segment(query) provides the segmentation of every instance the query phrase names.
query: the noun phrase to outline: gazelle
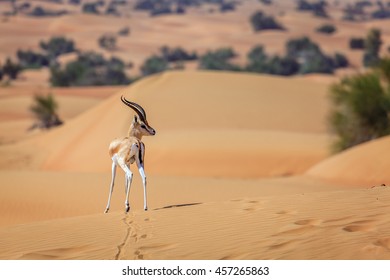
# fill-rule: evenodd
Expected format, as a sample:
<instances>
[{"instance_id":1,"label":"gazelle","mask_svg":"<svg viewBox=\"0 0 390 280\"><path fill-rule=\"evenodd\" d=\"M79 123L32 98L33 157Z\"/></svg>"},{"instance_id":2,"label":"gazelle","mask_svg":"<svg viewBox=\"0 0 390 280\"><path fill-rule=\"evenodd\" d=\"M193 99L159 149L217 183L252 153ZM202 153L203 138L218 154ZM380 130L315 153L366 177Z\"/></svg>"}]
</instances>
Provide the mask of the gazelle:
<instances>
[{"instance_id":1,"label":"gazelle","mask_svg":"<svg viewBox=\"0 0 390 280\"><path fill-rule=\"evenodd\" d=\"M125 190L126 194L125 211L128 212L130 208L129 203L129 193L133 175L130 169L130 165L135 162L136 163L143 182L144 196L144 210L147 210L146 176L144 169L144 163L145 145L141 140L143 136L153 136L157 132L148 124L145 111L141 106L133 102L128 101L121 95L121 101L126 105L133 109L137 113L138 117L135 115L129 129L128 136L120 139L116 139L111 142L109 146L109 154L112 160L112 177L107 206L106 205L105 213L109 212L111 198L113 190L117 164L121 167L125 173Z\"/></svg>"}]
</instances>

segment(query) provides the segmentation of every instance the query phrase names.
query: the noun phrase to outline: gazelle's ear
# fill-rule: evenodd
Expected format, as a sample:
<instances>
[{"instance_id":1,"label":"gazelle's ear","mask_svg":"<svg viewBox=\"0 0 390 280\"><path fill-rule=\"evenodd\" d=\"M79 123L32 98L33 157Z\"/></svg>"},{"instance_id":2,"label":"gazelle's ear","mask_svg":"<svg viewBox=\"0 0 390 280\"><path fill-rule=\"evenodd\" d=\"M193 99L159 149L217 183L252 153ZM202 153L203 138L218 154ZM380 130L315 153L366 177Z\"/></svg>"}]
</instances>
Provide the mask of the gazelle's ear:
<instances>
[{"instance_id":1,"label":"gazelle's ear","mask_svg":"<svg viewBox=\"0 0 390 280\"><path fill-rule=\"evenodd\" d=\"M138 119L136 115L134 115L132 123L134 124L138 122Z\"/></svg>"}]
</instances>

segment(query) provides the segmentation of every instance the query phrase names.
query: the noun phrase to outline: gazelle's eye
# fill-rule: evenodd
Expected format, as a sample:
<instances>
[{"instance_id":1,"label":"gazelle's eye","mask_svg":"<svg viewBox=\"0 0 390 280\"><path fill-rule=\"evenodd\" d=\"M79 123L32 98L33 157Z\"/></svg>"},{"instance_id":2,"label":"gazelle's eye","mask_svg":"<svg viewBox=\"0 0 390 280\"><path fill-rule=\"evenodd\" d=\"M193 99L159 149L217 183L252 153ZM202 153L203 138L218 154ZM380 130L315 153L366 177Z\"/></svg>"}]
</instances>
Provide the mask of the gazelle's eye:
<instances>
[{"instance_id":1,"label":"gazelle's eye","mask_svg":"<svg viewBox=\"0 0 390 280\"><path fill-rule=\"evenodd\" d=\"M146 129L146 127L143 123L141 126L141 128Z\"/></svg>"}]
</instances>

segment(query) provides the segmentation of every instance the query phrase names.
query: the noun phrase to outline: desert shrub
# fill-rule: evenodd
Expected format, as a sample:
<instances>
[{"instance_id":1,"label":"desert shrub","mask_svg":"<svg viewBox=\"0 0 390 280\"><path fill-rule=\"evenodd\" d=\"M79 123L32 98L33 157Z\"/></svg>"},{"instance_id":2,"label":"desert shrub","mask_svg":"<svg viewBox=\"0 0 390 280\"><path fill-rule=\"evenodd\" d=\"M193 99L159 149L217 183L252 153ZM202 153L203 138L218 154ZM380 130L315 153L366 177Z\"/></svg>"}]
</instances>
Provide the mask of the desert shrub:
<instances>
[{"instance_id":1,"label":"desert shrub","mask_svg":"<svg viewBox=\"0 0 390 280\"><path fill-rule=\"evenodd\" d=\"M55 58L56 57L62 54L70 53L75 51L75 46L73 40L67 39L64 37L52 37L48 42L42 41L40 43L40 47L47 52L48 55Z\"/></svg>"},{"instance_id":2,"label":"desert shrub","mask_svg":"<svg viewBox=\"0 0 390 280\"><path fill-rule=\"evenodd\" d=\"M364 38L351 38L349 42L349 47L352 49L364 49Z\"/></svg>"},{"instance_id":3,"label":"desert shrub","mask_svg":"<svg viewBox=\"0 0 390 280\"><path fill-rule=\"evenodd\" d=\"M317 28L316 31L322 33L328 34L332 34L336 31L336 27L334 25L328 24L324 24L326 25L323 25Z\"/></svg>"},{"instance_id":4,"label":"desert shrub","mask_svg":"<svg viewBox=\"0 0 390 280\"><path fill-rule=\"evenodd\" d=\"M267 73L275 75L289 76L297 73L298 72L300 67L297 61L293 58L287 56L285 57L274 56L268 61L269 68Z\"/></svg>"},{"instance_id":5,"label":"desert shrub","mask_svg":"<svg viewBox=\"0 0 390 280\"><path fill-rule=\"evenodd\" d=\"M308 1L304 0L299 0L298 2L297 0L297 5L296 9L300 11L310 11L312 10L312 6Z\"/></svg>"},{"instance_id":6,"label":"desert shrub","mask_svg":"<svg viewBox=\"0 0 390 280\"><path fill-rule=\"evenodd\" d=\"M162 72L168 69L168 62L163 58L155 55L146 59L145 61L141 67L141 71L144 76L145 76L157 73Z\"/></svg>"},{"instance_id":7,"label":"desert shrub","mask_svg":"<svg viewBox=\"0 0 390 280\"><path fill-rule=\"evenodd\" d=\"M349 62L346 56L340 53L336 53L333 60L334 62L334 67L337 68L343 68L348 66L349 64Z\"/></svg>"},{"instance_id":8,"label":"desert shrub","mask_svg":"<svg viewBox=\"0 0 390 280\"><path fill-rule=\"evenodd\" d=\"M383 7L382 7L377 10L373 12L372 11L371 17L375 19L385 19L390 18L390 10L386 9Z\"/></svg>"},{"instance_id":9,"label":"desert shrub","mask_svg":"<svg viewBox=\"0 0 390 280\"><path fill-rule=\"evenodd\" d=\"M156 6L150 11L150 15L152 16L156 16L160 15L169 14L173 13L173 11L169 3L164 4L157 6Z\"/></svg>"},{"instance_id":10,"label":"desert shrub","mask_svg":"<svg viewBox=\"0 0 390 280\"><path fill-rule=\"evenodd\" d=\"M272 4L272 0L259 0L262 4L267 5L271 5Z\"/></svg>"},{"instance_id":11,"label":"desert shrub","mask_svg":"<svg viewBox=\"0 0 390 280\"><path fill-rule=\"evenodd\" d=\"M17 7L18 11L23 11L27 10L31 8L31 3L27 2L22 3L18 8Z\"/></svg>"},{"instance_id":12,"label":"desert shrub","mask_svg":"<svg viewBox=\"0 0 390 280\"><path fill-rule=\"evenodd\" d=\"M268 57L262 45L256 45L251 49L247 55L248 60L249 62L246 68L247 71L261 73L268 73L269 69L268 61Z\"/></svg>"},{"instance_id":13,"label":"desert shrub","mask_svg":"<svg viewBox=\"0 0 390 280\"><path fill-rule=\"evenodd\" d=\"M251 16L250 20L252 27L256 32L258 31L272 29L280 30L284 30L284 29L281 24L278 23L272 16L268 16L266 15L261 11L257 11Z\"/></svg>"},{"instance_id":14,"label":"desert shrub","mask_svg":"<svg viewBox=\"0 0 390 280\"><path fill-rule=\"evenodd\" d=\"M118 31L118 35L123 36L128 36L130 33L130 28L128 27L124 27Z\"/></svg>"},{"instance_id":15,"label":"desert shrub","mask_svg":"<svg viewBox=\"0 0 390 280\"><path fill-rule=\"evenodd\" d=\"M286 52L288 57L297 59L300 65L300 69L299 72L303 74L312 73L333 73L334 66L333 59L323 53L318 45L310 40L308 37L301 37L303 38L293 39L289 40L286 44Z\"/></svg>"},{"instance_id":16,"label":"desert shrub","mask_svg":"<svg viewBox=\"0 0 390 280\"><path fill-rule=\"evenodd\" d=\"M219 10L220 8L220 12L224 12L233 11L235 10L235 3L233 2L222 2L220 5Z\"/></svg>"},{"instance_id":17,"label":"desert shrub","mask_svg":"<svg viewBox=\"0 0 390 280\"><path fill-rule=\"evenodd\" d=\"M43 66L47 66L50 64L50 60L48 56L43 54L32 52L34 51L27 50L29 51L18 50L17 52L17 56L20 64L22 68L40 68Z\"/></svg>"},{"instance_id":18,"label":"desert shrub","mask_svg":"<svg viewBox=\"0 0 390 280\"><path fill-rule=\"evenodd\" d=\"M200 57L199 64L199 68L202 69L215 70L238 71L240 70L240 67L229 62L230 59L236 56L235 52L230 48L221 48L214 51L210 51Z\"/></svg>"},{"instance_id":19,"label":"desert shrub","mask_svg":"<svg viewBox=\"0 0 390 280\"><path fill-rule=\"evenodd\" d=\"M69 4L78 5L81 3L81 0L69 0L69 2L68 0Z\"/></svg>"},{"instance_id":20,"label":"desert shrub","mask_svg":"<svg viewBox=\"0 0 390 280\"><path fill-rule=\"evenodd\" d=\"M18 63L14 63L10 58L7 58L2 70L3 74L8 76L11 80L16 79L22 68Z\"/></svg>"},{"instance_id":21,"label":"desert shrub","mask_svg":"<svg viewBox=\"0 0 390 280\"><path fill-rule=\"evenodd\" d=\"M371 29L368 33L364 43L365 48L363 58L363 62L364 66L368 67L376 65L379 61L379 51L382 43L381 36L381 31L378 29Z\"/></svg>"},{"instance_id":22,"label":"desert shrub","mask_svg":"<svg viewBox=\"0 0 390 280\"><path fill-rule=\"evenodd\" d=\"M51 67L50 71L51 75L50 80L53 86L80 86L103 85L112 85L127 84L131 81L124 72L125 63L117 58L112 58L109 60L105 59L102 55L92 52L88 52L86 53L79 53L77 59L66 64L64 69L57 65Z\"/></svg>"},{"instance_id":23,"label":"desert shrub","mask_svg":"<svg viewBox=\"0 0 390 280\"><path fill-rule=\"evenodd\" d=\"M292 75L297 73L299 69L299 64L294 58L290 57L282 57L276 56L270 57L266 54L264 49L262 45L258 45L251 49L247 56L249 61L248 65L246 66L246 70L250 72L263 73L287 76Z\"/></svg>"},{"instance_id":24,"label":"desert shrub","mask_svg":"<svg viewBox=\"0 0 390 280\"><path fill-rule=\"evenodd\" d=\"M307 53L306 53L304 62L300 65L300 73L304 74L313 73L320 73L329 74L333 73L335 67L332 58L320 52L309 52Z\"/></svg>"},{"instance_id":25,"label":"desert shrub","mask_svg":"<svg viewBox=\"0 0 390 280\"><path fill-rule=\"evenodd\" d=\"M99 4L98 2L93 2L95 3L87 3L83 4L82 8L82 12L84 13L95 14L99 14L99 12L98 8Z\"/></svg>"},{"instance_id":26,"label":"desert shrub","mask_svg":"<svg viewBox=\"0 0 390 280\"><path fill-rule=\"evenodd\" d=\"M380 61L379 66L375 71L346 78L335 84L331 88L330 94L333 105L329 120L330 126L337 136L337 139L334 144L334 151L340 151L349 148L353 146L382 136L390 134L390 59L385 59Z\"/></svg>"},{"instance_id":27,"label":"desert shrub","mask_svg":"<svg viewBox=\"0 0 390 280\"><path fill-rule=\"evenodd\" d=\"M134 6L134 9L139 10L153 10L154 8L155 1L151 0L138 0Z\"/></svg>"},{"instance_id":28,"label":"desert shrub","mask_svg":"<svg viewBox=\"0 0 390 280\"><path fill-rule=\"evenodd\" d=\"M186 10L184 6L182 6L178 5L176 8L176 14L185 14L186 12Z\"/></svg>"},{"instance_id":29,"label":"desert shrub","mask_svg":"<svg viewBox=\"0 0 390 280\"><path fill-rule=\"evenodd\" d=\"M162 56L166 61L170 62L183 61L187 61L196 60L198 57L196 53L194 52L190 54L190 53L179 47L175 48L170 48L166 46L163 46L160 50Z\"/></svg>"},{"instance_id":30,"label":"desert shrub","mask_svg":"<svg viewBox=\"0 0 390 280\"><path fill-rule=\"evenodd\" d=\"M0 66L0 82L2 80L3 76L3 71Z\"/></svg>"},{"instance_id":31,"label":"desert shrub","mask_svg":"<svg viewBox=\"0 0 390 280\"><path fill-rule=\"evenodd\" d=\"M66 12L68 11L64 10L55 11L47 10L45 9L40 6L37 6L33 8L33 10L27 15L38 17L55 16L60 16L68 13Z\"/></svg>"},{"instance_id":32,"label":"desert shrub","mask_svg":"<svg viewBox=\"0 0 390 280\"><path fill-rule=\"evenodd\" d=\"M110 4L107 8L105 12L106 15L112 15L116 16L120 15L120 14L117 9L115 5Z\"/></svg>"},{"instance_id":33,"label":"desert shrub","mask_svg":"<svg viewBox=\"0 0 390 280\"><path fill-rule=\"evenodd\" d=\"M300 11L310 11L314 14L313 15L320 17L328 17L328 15L325 9L326 5L327 5L325 1L320 1L312 3L305 0L299 0L297 3L297 7L296 9Z\"/></svg>"},{"instance_id":34,"label":"desert shrub","mask_svg":"<svg viewBox=\"0 0 390 280\"><path fill-rule=\"evenodd\" d=\"M100 47L111 51L116 49L116 38L114 35L110 34L104 34L98 38L98 42Z\"/></svg>"},{"instance_id":35,"label":"desert shrub","mask_svg":"<svg viewBox=\"0 0 390 280\"><path fill-rule=\"evenodd\" d=\"M38 123L31 128L37 127L47 129L63 124L63 121L59 117L57 111L58 105L54 98L53 94L48 94L47 96L39 95L34 96L34 102L30 109L30 110L34 115L37 119Z\"/></svg>"},{"instance_id":36,"label":"desert shrub","mask_svg":"<svg viewBox=\"0 0 390 280\"><path fill-rule=\"evenodd\" d=\"M295 57L300 57L304 56L306 52L311 51L316 52L320 52L320 49L318 45L309 38L305 36L300 38L294 39L287 41L286 46L286 51L288 56Z\"/></svg>"}]
</instances>

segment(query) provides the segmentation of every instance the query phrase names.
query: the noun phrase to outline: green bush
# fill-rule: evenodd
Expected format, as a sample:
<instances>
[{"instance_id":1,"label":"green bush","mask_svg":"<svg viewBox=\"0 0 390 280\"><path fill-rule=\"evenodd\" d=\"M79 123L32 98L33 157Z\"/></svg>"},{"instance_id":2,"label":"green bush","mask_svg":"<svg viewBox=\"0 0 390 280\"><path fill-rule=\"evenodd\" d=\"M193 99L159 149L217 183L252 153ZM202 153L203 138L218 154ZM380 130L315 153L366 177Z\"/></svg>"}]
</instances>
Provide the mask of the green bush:
<instances>
[{"instance_id":1,"label":"green bush","mask_svg":"<svg viewBox=\"0 0 390 280\"><path fill-rule=\"evenodd\" d=\"M57 111L58 105L54 98L52 94L48 94L47 96L36 95L34 98L34 104L30 108L31 112L34 114L38 121L38 123L31 128L37 127L47 129L63 124L63 121L59 117Z\"/></svg>"},{"instance_id":2,"label":"green bush","mask_svg":"<svg viewBox=\"0 0 390 280\"><path fill-rule=\"evenodd\" d=\"M157 73L162 72L168 69L168 63L164 58L157 56L152 56L148 58L141 67L141 71L144 76L145 76Z\"/></svg>"},{"instance_id":3,"label":"green bush","mask_svg":"<svg viewBox=\"0 0 390 280\"><path fill-rule=\"evenodd\" d=\"M34 51L27 50L29 51L18 50L17 52L17 56L20 64L22 68L40 68L44 66L49 66L50 62L50 60L48 56L43 54L32 52Z\"/></svg>"},{"instance_id":4,"label":"green bush","mask_svg":"<svg viewBox=\"0 0 390 280\"><path fill-rule=\"evenodd\" d=\"M275 20L272 16L268 16L266 15L261 11L257 11L250 17L250 21L254 31L269 30L269 29L284 30L284 27Z\"/></svg>"},{"instance_id":5,"label":"green bush","mask_svg":"<svg viewBox=\"0 0 390 280\"><path fill-rule=\"evenodd\" d=\"M19 64L12 62L13 61L9 58L7 58L2 70L4 75L7 75L10 79L15 80L22 69L22 68Z\"/></svg>"},{"instance_id":6,"label":"green bush","mask_svg":"<svg viewBox=\"0 0 390 280\"><path fill-rule=\"evenodd\" d=\"M93 2L95 3L87 3L83 4L82 8L82 12L84 13L95 14L99 14L99 12L98 8L99 4L98 2Z\"/></svg>"},{"instance_id":7,"label":"green bush","mask_svg":"<svg viewBox=\"0 0 390 280\"><path fill-rule=\"evenodd\" d=\"M334 67L337 68L343 68L348 66L349 64L349 62L346 56L340 53L336 53L334 57Z\"/></svg>"},{"instance_id":8,"label":"green bush","mask_svg":"<svg viewBox=\"0 0 390 280\"><path fill-rule=\"evenodd\" d=\"M308 37L301 37L303 38L293 39L289 40L286 44L287 57L294 58L299 61L300 67L299 72L303 74L312 73L333 73L334 65L333 59L323 53L318 45L310 40Z\"/></svg>"},{"instance_id":9,"label":"green bush","mask_svg":"<svg viewBox=\"0 0 390 280\"><path fill-rule=\"evenodd\" d=\"M57 57L62 54L70 53L75 51L75 46L73 40L67 39L64 37L52 37L48 42L42 41L40 43L40 47L44 50L46 51L49 56L54 58Z\"/></svg>"},{"instance_id":10,"label":"green bush","mask_svg":"<svg viewBox=\"0 0 390 280\"><path fill-rule=\"evenodd\" d=\"M328 15L325 9L326 5L327 5L325 1L320 1L312 3L305 0L300 0L298 1L297 2L297 10L302 11L310 11L314 13L312 14L319 17L323 17L327 18L329 16Z\"/></svg>"},{"instance_id":11,"label":"green bush","mask_svg":"<svg viewBox=\"0 0 390 280\"><path fill-rule=\"evenodd\" d=\"M63 69L57 65L51 67L50 71L51 75L50 79L52 86L91 86L128 84L130 80L124 72L124 62L117 58L112 58L108 61L101 55L93 52L79 53L77 60L69 62Z\"/></svg>"},{"instance_id":12,"label":"green bush","mask_svg":"<svg viewBox=\"0 0 390 280\"><path fill-rule=\"evenodd\" d=\"M390 134L390 59L380 60L378 68L373 71L363 74L359 74L351 77L345 78L338 83L332 86L330 94L333 104L333 108L329 120L330 126L337 136L337 139L334 144L334 151L340 151L349 148L353 146L382 136Z\"/></svg>"},{"instance_id":13,"label":"green bush","mask_svg":"<svg viewBox=\"0 0 390 280\"><path fill-rule=\"evenodd\" d=\"M349 42L349 47L352 49L364 49L364 38L351 38Z\"/></svg>"},{"instance_id":14,"label":"green bush","mask_svg":"<svg viewBox=\"0 0 390 280\"><path fill-rule=\"evenodd\" d=\"M235 52L230 48L221 48L214 51L210 51L200 57L199 66L200 69L216 70L237 71L241 71L240 67L236 65L229 62L230 59L236 56Z\"/></svg>"},{"instance_id":15,"label":"green bush","mask_svg":"<svg viewBox=\"0 0 390 280\"><path fill-rule=\"evenodd\" d=\"M363 62L364 66L369 67L376 66L379 61L380 60L379 55L380 48L382 43L381 36L381 31L378 29L371 29L368 33L364 43L365 49L363 57Z\"/></svg>"},{"instance_id":16,"label":"green bush","mask_svg":"<svg viewBox=\"0 0 390 280\"><path fill-rule=\"evenodd\" d=\"M326 25L323 25L317 28L316 31L322 33L328 34L332 34L336 31L336 27L334 25L328 24L324 24Z\"/></svg>"},{"instance_id":17,"label":"green bush","mask_svg":"<svg viewBox=\"0 0 390 280\"><path fill-rule=\"evenodd\" d=\"M174 48L170 48L166 46L163 46L160 50L162 56L165 60L169 62L186 61L196 60L198 57L196 53L197 52L189 53L185 50L179 47Z\"/></svg>"},{"instance_id":18,"label":"green bush","mask_svg":"<svg viewBox=\"0 0 390 280\"><path fill-rule=\"evenodd\" d=\"M287 76L295 74L299 71L299 64L294 58L286 56L287 57L272 56L274 57L268 57L264 50L263 46L257 45L247 54L249 62L246 68L247 71L252 72L261 73L265 73L275 75L280 75Z\"/></svg>"},{"instance_id":19,"label":"green bush","mask_svg":"<svg viewBox=\"0 0 390 280\"><path fill-rule=\"evenodd\" d=\"M100 47L105 49L111 51L116 49L116 38L114 35L110 34L105 34L101 36L100 36L98 40L99 45Z\"/></svg>"}]
</instances>

